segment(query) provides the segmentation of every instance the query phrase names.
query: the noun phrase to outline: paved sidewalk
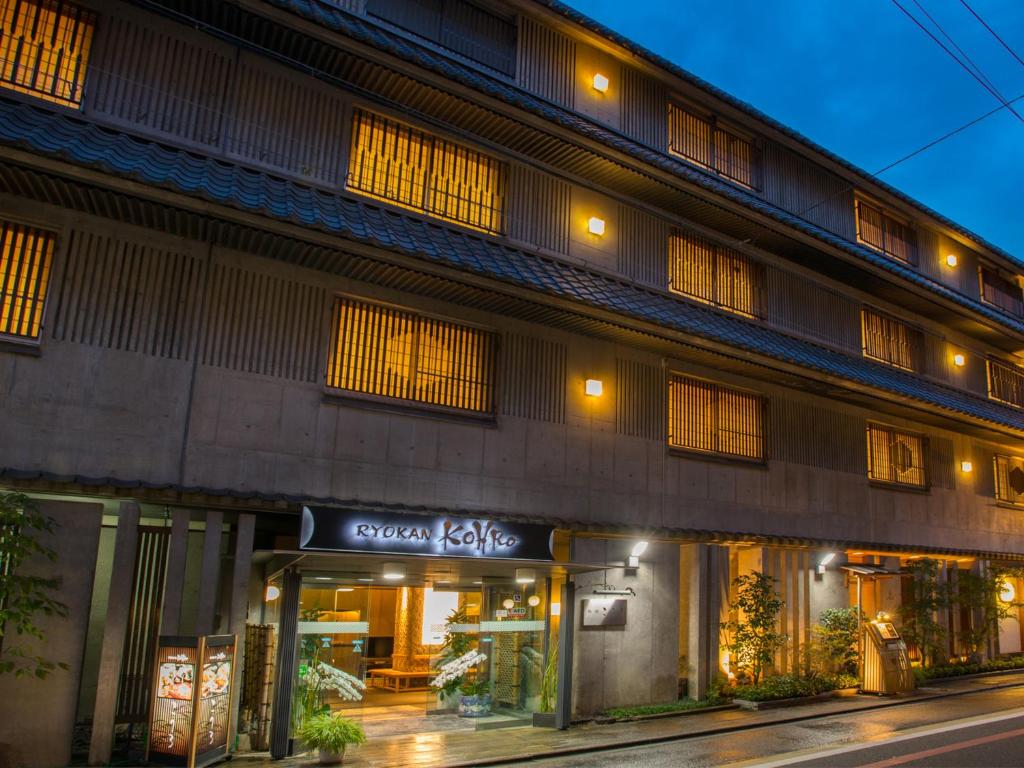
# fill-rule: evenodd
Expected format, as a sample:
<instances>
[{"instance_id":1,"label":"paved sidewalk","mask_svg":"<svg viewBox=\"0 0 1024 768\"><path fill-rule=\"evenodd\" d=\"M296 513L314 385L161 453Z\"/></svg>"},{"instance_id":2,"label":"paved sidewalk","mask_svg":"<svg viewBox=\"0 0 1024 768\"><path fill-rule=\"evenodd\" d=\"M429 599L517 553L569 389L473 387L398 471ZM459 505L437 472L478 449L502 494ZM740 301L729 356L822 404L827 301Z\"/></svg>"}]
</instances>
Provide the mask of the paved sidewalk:
<instances>
[{"instance_id":1,"label":"paved sidewalk","mask_svg":"<svg viewBox=\"0 0 1024 768\"><path fill-rule=\"evenodd\" d=\"M695 738L700 736L840 714L895 706L998 688L1024 685L1024 671L931 682L908 696L886 698L862 695L787 708L752 711L732 709L647 720L600 725L591 723L575 726L567 731L522 727L483 731L416 734L379 738L347 752L344 765L348 768L463 768L527 761L536 756L569 755L595 750L656 743L679 738ZM316 755L306 755L273 762L265 753L237 754L230 765L240 768L303 768L317 764Z\"/></svg>"}]
</instances>

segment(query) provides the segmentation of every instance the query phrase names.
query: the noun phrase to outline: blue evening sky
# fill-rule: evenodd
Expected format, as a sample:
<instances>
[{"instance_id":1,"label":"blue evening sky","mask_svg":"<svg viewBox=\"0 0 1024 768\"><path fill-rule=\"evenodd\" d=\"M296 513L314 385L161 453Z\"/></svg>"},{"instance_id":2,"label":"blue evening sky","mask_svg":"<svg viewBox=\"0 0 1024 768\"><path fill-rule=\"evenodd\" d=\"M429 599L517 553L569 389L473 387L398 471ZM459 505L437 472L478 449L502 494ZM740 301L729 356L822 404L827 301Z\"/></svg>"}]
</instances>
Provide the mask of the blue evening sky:
<instances>
[{"instance_id":1,"label":"blue evening sky","mask_svg":"<svg viewBox=\"0 0 1024 768\"><path fill-rule=\"evenodd\" d=\"M567 0L573 7L750 104L871 173L1000 104L888 0ZM1019 257L1024 259L1024 123L1005 110L881 176L885 181ZM1024 94L1024 68L955 0L917 0L987 75L1007 100ZM1024 59L1024 0L968 0L972 8ZM927 20L912 0L900 0L926 24ZM1024 117L1024 99L1012 105Z\"/></svg>"}]
</instances>

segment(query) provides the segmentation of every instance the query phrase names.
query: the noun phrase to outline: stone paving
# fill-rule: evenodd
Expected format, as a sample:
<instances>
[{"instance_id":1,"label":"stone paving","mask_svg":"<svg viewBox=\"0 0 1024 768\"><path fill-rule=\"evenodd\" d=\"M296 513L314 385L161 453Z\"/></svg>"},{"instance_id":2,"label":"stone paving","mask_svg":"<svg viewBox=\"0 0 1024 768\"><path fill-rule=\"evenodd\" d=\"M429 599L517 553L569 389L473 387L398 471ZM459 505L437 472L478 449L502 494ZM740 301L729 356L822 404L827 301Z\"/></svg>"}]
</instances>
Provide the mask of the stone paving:
<instances>
[{"instance_id":1,"label":"stone paving","mask_svg":"<svg viewBox=\"0 0 1024 768\"><path fill-rule=\"evenodd\" d=\"M655 743L681 737L693 737L852 712L867 710L1003 687L1024 685L1024 672L1017 673L932 682L910 695L894 698L863 696L836 699L794 707L753 711L731 709L638 721L607 724L582 724L565 731L527 727L506 728L494 731L458 731L378 737L361 747L349 749L344 764L348 768L466 768L473 766L502 765L542 755L571 754L594 750ZM240 768L300 768L317 765L316 755L304 755L273 762L263 754L237 754L231 764Z\"/></svg>"}]
</instances>

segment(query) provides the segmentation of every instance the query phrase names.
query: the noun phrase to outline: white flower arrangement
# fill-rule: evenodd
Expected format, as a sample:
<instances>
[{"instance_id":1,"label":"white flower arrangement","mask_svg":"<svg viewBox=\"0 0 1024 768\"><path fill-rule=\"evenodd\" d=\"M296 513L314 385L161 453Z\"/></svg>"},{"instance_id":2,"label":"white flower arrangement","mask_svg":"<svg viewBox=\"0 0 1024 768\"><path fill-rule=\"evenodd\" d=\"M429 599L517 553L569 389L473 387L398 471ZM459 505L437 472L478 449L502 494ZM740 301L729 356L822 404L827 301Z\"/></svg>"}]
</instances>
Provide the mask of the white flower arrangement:
<instances>
[{"instance_id":1,"label":"white flower arrangement","mask_svg":"<svg viewBox=\"0 0 1024 768\"><path fill-rule=\"evenodd\" d=\"M349 701L361 701L366 688L365 683L359 679L343 671L323 662L309 667L303 678L306 683L312 688L319 691L330 689L336 691L341 699Z\"/></svg>"},{"instance_id":2,"label":"white flower arrangement","mask_svg":"<svg viewBox=\"0 0 1024 768\"><path fill-rule=\"evenodd\" d=\"M488 659L486 655L473 650L447 663L440 668L437 675L430 683L430 687L441 691L452 684L459 684L470 669Z\"/></svg>"}]
</instances>

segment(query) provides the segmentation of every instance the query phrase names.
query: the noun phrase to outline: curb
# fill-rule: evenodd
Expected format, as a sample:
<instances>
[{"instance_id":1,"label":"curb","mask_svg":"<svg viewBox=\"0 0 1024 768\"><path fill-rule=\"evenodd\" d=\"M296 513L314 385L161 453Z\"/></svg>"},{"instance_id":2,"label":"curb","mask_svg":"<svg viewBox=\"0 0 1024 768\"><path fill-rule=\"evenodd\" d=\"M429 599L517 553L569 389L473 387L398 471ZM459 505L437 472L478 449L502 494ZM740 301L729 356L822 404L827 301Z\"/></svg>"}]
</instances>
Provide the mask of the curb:
<instances>
[{"instance_id":1,"label":"curb","mask_svg":"<svg viewBox=\"0 0 1024 768\"><path fill-rule=\"evenodd\" d=\"M481 768L485 766L498 766L610 751L630 747L654 745L794 723L823 718L900 706L1009 688L1024 686L1024 680L1013 683L1003 683L982 688L931 694L919 697L886 701L871 705L847 708L825 713L798 715L767 722L720 726L690 733L647 737L635 740L558 749L542 753L531 753L448 764L447 768ZM959 676L948 680L963 680L971 676Z\"/></svg>"}]
</instances>

